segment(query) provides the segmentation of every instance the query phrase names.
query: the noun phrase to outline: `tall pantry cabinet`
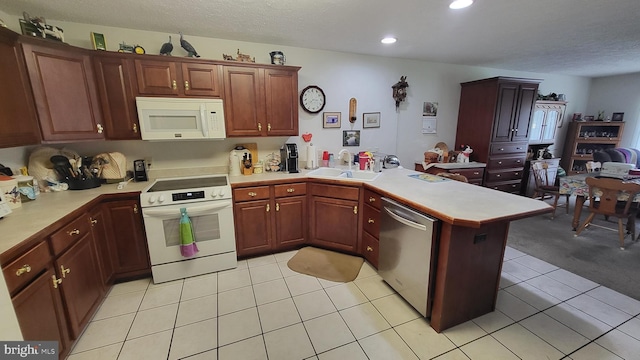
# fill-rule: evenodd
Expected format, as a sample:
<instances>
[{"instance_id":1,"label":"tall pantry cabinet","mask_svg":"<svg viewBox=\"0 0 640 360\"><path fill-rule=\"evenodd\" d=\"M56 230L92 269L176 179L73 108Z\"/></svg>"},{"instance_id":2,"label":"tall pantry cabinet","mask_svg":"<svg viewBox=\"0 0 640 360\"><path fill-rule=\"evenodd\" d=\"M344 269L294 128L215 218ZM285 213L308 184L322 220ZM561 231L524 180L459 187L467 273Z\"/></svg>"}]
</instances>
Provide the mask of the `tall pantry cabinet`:
<instances>
[{"instance_id":1,"label":"tall pantry cabinet","mask_svg":"<svg viewBox=\"0 0 640 360\"><path fill-rule=\"evenodd\" d=\"M503 191L514 193L519 193L527 153L530 121L537 94L538 86L541 80L506 77L495 77L486 79L462 83L456 139L455 145L458 150L461 145L469 146L473 149L472 160L487 164L484 177L484 186Z\"/></svg>"}]
</instances>

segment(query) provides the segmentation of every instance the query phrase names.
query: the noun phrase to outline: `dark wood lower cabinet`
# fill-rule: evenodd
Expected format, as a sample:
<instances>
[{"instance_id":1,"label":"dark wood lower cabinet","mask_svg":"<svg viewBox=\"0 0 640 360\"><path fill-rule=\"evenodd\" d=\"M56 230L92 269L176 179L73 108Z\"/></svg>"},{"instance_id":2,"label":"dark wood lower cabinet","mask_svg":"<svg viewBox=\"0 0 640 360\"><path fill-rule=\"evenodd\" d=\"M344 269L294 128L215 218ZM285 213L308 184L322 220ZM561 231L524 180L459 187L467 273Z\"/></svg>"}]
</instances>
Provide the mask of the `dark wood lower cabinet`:
<instances>
[{"instance_id":1,"label":"dark wood lower cabinet","mask_svg":"<svg viewBox=\"0 0 640 360\"><path fill-rule=\"evenodd\" d=\"M151 274L150 264L145 232L142 216L139 203L138 194L123 200L107 201L102 205L111 227L112 262L114 269L114 280L143 276Z\"/></svg>"},{"instance_id":2,"label":"dark wood lower cabinet","mask_svg":"<svg viewBox=\"0 0 640 360\"><path fill-rule=\"evenodd\" d=\"M312 183L310 189L309 243L321 247L353 253L358 252L359 216L359 187Z\"/></svg>"},{"instance_id":3,"label":"dark wood lower cabinet","mask_svg":"<svg viewBox=\"0 0 640 360\"><path fill-rule=\"evenodd\" d=\"M63 306L61 296L61 287L54 287L53 280L56 276L54 269L48 269L12 298L12 301L21 330L23 338L27 340L58 341L59 358L63 360L69 351L71 341L70 340Z\"/></svg>"},{"instance_id":4,"label":"dark wood lower cabinet","mask_svg":"<svg viewBox=\"0 0 640 360\"><path fill-rule=\"evenodd\" d=\"M71 338L76 339L80 334L101 302L104 293L92 235L89 233L80 239L68 250L59 257L55 262L58 279L62 280L59 286L61 289L68 316Z\"/></svg>"},{"instance_id":5,"label":"dark wood lower cabinet","mask_svg":"<svg viewBox=\"0 0 640 360\"><path fill-rule=\"evenodd\" d=\"M270 216L271 207L270 200L257 200L237 203L234 206L234 218L236 229L236 235L237 253L239 257L263 253L271 252L272 248L271 228L271 214Z\"/></svg>"},{"instance_id":6,"label":"dark wood lower cabinet","mask_svg":"<svg viewBox=\"0 0 640 360\"><path fill-rule=\"evenodd\" d=\"M297 196L293 197L276 198L275 227L276 230L275 245L277 249L282 250L302 245L306 242L307 234L307 205L306 196Z\"/></svg>"},{"instance_id":7,"label":"dark wood lower cabinet","mask_svg":"<svg viewBox=\"0 0 640 360\"><path fill-rule=\"evenodd\" d=\"M113 236L110 222L105 214L102 204L95 206L90 212L91 232L96 243L97 255L102 281L105 289L112 283L114 275L113 257L115 257L112 240Z\"/></svg>"}]
</instances>

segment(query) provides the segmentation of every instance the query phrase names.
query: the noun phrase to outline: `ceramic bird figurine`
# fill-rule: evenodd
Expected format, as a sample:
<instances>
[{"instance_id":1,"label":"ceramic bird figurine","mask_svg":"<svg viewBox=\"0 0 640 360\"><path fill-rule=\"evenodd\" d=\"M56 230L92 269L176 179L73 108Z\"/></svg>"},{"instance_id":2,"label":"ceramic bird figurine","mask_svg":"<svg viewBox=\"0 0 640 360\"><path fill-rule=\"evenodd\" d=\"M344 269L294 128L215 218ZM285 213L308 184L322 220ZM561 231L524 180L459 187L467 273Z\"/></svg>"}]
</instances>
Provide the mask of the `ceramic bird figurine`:
<instances>
[{"instance_id":1,"label":"ceramic bird figurine","mask_svg":"<svg viewBox=\"0 0 640 360\"><path fill-rule=\"evenodd\" d=\"M169 41L163 44L160 50L160 55L172 56L171 55L171 53L173 49L172 41L171 40L171 36L169 36Z\"/></svg>"},{"instance_id":2,"label":"ceramic bird figurine","mask_svg":"<svg viewBox=\"0 0 640 360\"><path fill-rule=\"evenodd\" d=\"M187 41L183 39L183 35L180 31L180 43L182 48L188 52L188 57L200 57L194 47Z\"/></svg>"}]
</instances>

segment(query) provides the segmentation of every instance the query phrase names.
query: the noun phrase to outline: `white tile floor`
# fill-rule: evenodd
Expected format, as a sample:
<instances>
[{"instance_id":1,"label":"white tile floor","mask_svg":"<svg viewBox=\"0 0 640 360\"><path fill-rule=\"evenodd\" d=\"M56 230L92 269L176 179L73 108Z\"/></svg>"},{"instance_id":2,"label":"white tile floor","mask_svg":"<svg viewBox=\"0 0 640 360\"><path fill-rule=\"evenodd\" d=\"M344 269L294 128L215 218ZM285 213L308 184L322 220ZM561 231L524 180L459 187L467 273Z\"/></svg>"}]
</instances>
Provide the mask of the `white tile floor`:
<instances>
[{"instance_id":1,"label":"white tile floor","mask_svg":"<svg viewBox=\"0 0 640 360\"><path fill-rule=\"evenodd\" d=\"M237 269L156 285L148 279L115 285L72 351L69 360L146 359L230 360L345 359L566 359L580 360L597 359L640 359L640 302L513 249L507 247L496 311L437 334L424 319L386 285L369 264L365 263L357 279L349 284L337 283L295 273L287 268L286 263L295 251L241 261Z\"/></svg>"}]
</instances>

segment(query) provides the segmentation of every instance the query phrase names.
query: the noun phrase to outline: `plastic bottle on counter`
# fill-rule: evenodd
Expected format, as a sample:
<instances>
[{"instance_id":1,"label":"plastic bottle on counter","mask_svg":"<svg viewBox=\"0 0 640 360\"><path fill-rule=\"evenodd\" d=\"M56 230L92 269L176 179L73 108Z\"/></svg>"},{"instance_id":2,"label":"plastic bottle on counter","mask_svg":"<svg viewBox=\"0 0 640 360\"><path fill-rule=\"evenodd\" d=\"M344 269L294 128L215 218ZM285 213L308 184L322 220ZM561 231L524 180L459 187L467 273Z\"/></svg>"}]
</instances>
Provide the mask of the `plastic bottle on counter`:
<instances>
[{"instance_id":1,"label":"plastic bottle on counter","mask_svg":"<svg viewBox=\"0 0 640 360\"><path fill-rule=\"evenodd\" d=\"M334 154L332 153L329 154L328 166L331 168L335 167L335 161Z\"/></svg>"}]
</instances>

